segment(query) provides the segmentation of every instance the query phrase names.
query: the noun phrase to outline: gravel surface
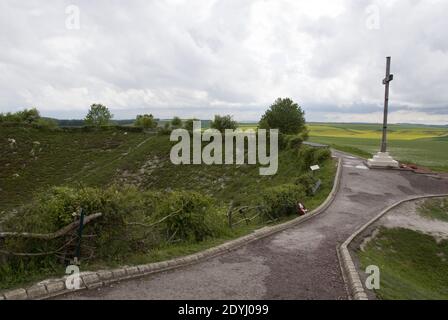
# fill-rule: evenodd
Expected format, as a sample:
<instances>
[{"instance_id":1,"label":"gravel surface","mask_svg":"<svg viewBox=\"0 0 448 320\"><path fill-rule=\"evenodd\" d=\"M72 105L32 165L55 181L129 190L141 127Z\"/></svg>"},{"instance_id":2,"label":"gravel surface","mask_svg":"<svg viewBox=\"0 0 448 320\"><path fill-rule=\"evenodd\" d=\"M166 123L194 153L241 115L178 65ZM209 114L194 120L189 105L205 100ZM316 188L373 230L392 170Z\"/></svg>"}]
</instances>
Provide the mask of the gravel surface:
<instances>
[{"instance_id":1,"label":"gravel surface","mask_svg":"<svg viewBox=\"0 0 448 320\"><path fill-rule=\"evenodd\" d=\"M340 189L334 201L325 212L293 228L261 240L251 243L240 249L195 265L123 282L95 290L79 292L61 297L63 299L348 299L337 257L336 246L340 244L354 232L385 208L398 201L413 195L448 193L448 180L399 170L369 170L360 159L336 151L335 155L343 158L343 169Z\"/></svg>"}]
</instances>

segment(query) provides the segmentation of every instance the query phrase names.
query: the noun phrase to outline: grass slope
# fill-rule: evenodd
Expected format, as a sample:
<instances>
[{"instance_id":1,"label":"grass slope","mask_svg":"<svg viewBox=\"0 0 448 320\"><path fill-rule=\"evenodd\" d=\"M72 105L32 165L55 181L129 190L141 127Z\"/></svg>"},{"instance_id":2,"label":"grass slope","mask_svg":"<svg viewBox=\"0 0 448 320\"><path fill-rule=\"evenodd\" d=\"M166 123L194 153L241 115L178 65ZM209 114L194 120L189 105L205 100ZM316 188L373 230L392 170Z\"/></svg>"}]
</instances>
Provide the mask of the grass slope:
<instances>
[{"instance_id":1,"label":"grass slope","mask_svg":"<svg viewBox=\"0 0 448 320\"><path fill-rule=\"evenodd\" d=\"M258 195L264 188L295 181L302 173L299 169L302 161L290 151L280 152L278 174L273 176L259 176L258 166L248 165L237 166L233 165L173 165L168 157L172 145L168 136L160 136L117 130L86 132L81 130L59 131L43 131L38 129L19 127L0 127L0 195L0 211L11 209L29 201L33 194L52 186L62 185L73 186L105 186L115 182L117 183L138 185L142 190L153 189L161 190L170 189L182 189L200 191L212 196L224 202L228 202L233 199L238 202L255 203ZM331 181L327 181L327 176L332 177L333 166L325 167L319 174L324 181L323 187L331 186ZM11 148L7 138L14 138L17 143L17 148ZM35 156L30 155L33 149Z\"/></svg>"},{"instance_id":2,"label":"grass slope","mask_svg":"<svg viewBox=\"0 0 448 320\"><path fill-rule=\"evenodd\" d=\"M370 265L376 265L381 269L380 289L375 292L380 299L448 299L448 240L437 242L433 237L411 230L398 228L394 229L381 228L377 237L368 243L364 251L358 253L363 269Z\"/></svg>"},{"instance_id":3,"label":"grass slope","mask_svg":"<svg viewBox=\"0 0 448 320\"><path fill-rule=\"evenodd\" d=\"M170 162L169 155L172 144L167 136L160 136L115 129L87 132L81 129L75 129L63 131L48 131L24 127L0 127L0 212L7 212L31 201L33 195L50 187L61 185L77 187L81 186L93 186L104 187L114 184L130 184L138 186L142 190L194 190L210 195L217 200L217 204L224 213L230 201L234 200L236 205L258 204L260 194L267 188L287 183L293 183L309 168L303 168L303 160L298 158L295 150L280 151L278 175L261 177L257 166L213 165L189 165L175 166ZM231 229L227 228L218 236L199 242L188 242L162 245L144 254L136 253L123 260L112 258L107 261L83 262L83 268L92 270L119 265L155 262L205 249L246 234L265 225L266 221L256 219L248 225L243 223ZM9 288L38 280L48 276L61 275L63 267L58 264L44 270L38 266L24 265L15 270L7 270L8 266L0 264L0 288ZM319 165L323 168L316 174L322 181L321 187L314 196L306 197L305 204L310 210L317 207L328 195L332 187L336 169L334 160L329 159ZM10 138L15 139L18 145L12 149L8 142ZM283 222L295 216L278 219L275 223Z\"/></svg>"}]
</instances>

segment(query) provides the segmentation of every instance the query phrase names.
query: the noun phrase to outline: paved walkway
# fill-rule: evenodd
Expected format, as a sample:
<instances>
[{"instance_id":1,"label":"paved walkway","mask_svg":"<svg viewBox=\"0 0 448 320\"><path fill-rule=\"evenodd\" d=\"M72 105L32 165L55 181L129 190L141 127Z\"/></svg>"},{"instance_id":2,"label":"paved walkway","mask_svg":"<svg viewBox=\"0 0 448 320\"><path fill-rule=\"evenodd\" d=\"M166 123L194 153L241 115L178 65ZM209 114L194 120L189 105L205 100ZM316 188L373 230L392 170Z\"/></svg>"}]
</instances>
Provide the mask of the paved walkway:
<instances>
[{"instance_id":1,"label":"paved walkway","mask_svg":"<svg viewBox=\"0 0 448 320\"><path fill-rule=\"evenodd\" d=\"M340 189L334 201L325 212L293 228L250 244L240 249L195 265L127 281L93 291L83 291L62 297L66 299L348 299L338 262L336 251L336 246L344 241L351 234L389 205L413 195L448 193L448 180L409 172L392 170L369 170L360 159L340 153L335 154L343 158L343 166Z\"/></svg>"}]
</instances>

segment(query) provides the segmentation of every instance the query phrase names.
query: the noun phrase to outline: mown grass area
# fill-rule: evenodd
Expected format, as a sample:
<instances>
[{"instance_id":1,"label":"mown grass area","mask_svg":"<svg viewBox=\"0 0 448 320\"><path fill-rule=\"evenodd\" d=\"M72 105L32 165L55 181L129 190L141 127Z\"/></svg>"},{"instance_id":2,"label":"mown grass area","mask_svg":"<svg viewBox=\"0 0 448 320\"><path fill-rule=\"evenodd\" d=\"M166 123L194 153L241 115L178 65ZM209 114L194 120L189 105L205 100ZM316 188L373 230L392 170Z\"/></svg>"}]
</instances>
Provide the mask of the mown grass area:
<instances>
[{"instance_id":1,"label":"mown grass area","mask_svg":"<svg viewBox=\"0 0 448 320\"><path fill-rule=\"evenodd\" d=\"M448 240L437 242L432 236L411 230L399 228L393 229L381 228L379 234L368 243L364 251L359 251L358 255L363 269L370 265L377 265L380 269L380 289L376 291L378 298L389 300L440 299L448 299Z\"/></svg>"},{"instance_id":2,"label":"mown grass area","mask_svg":"<svg viewBox=\"0 0 448 320\"><path fill-rule=\"evenodd\" d=\"M278 174L271 176L260 176L258 165L173 165L168 157L173 144L167 136L114 128L102 130L73 129L65 131L54 131L23 127L0 127L0 164L3 168L0 177L0 209L4 215L0 227L5 231L31 232L46 233L55 231L74 219L72 215L81 206L89 208L87 214L100 212L104 214L99 223L87 226L85 232L97 236L91 239L83 240L83 244L96 250L96 258L88 260L82 259L82 270L159 261L205 249L243 235L268 224L280 223L296 217L295 204L290 201L300 200L311 210L323 202L331 190L336 169L334 160L326 158L318 162L322 153L304 145L299 149L280 150ZM54 257L24 259L0 254L0 289L9 288L51 276L60 276L63 269L59 260ZM265 197L272 192L277 192L280 208L282 199L286 200L286 214L273 219L269 215L271 207L262 212L258 218L229 228L226 217L230 202L235 206L257 206L263 203L269 207ZM1 249L11 252L52 252L65 244L61 239L48 244L41 241L6 241ZM310 195L303 187L302 179L309 171L309 161L318 163L322 168L314 178L323 181L316 195ZM150 225L178 210L182 214L166 221L154 229L146 229L145 225ZM18 144L13 147L7 142L12 137ZM139 223L142 227L128 225L135 222ZM189 232L184 237L179 230ZM55 190L54 186L65 186ZM242 219L238 215L234 221Z\"/></svg>"},{"instance_id":3,"label":"mown grass area","mask_svg":"<svg viewBox=\"0 0 448 320\"><path fill-rule=\"evenodd\" d=\"M448 198L436 198L432 199L427 199L419 206L418 211L419 214L427 218L448 222Z\"/></svg>"},{"instance_id":4,"label":"mown grass area","mask_svg":"<svg viewBox=\"0 0 448 320\"><path fill-rule=\"evenodd\" d=\"M390 125L388 135L388 146L389 150L394 157L400 161L406 163L412 163L428 167L437 171L448 171L448 128L439 126L399 125ZM309 124L310 134L310 141L320 143L327 144L339 150L349 152L367 158L379 151L381 139L381 126L369 124Z\"/></svg>"}]
</instances>

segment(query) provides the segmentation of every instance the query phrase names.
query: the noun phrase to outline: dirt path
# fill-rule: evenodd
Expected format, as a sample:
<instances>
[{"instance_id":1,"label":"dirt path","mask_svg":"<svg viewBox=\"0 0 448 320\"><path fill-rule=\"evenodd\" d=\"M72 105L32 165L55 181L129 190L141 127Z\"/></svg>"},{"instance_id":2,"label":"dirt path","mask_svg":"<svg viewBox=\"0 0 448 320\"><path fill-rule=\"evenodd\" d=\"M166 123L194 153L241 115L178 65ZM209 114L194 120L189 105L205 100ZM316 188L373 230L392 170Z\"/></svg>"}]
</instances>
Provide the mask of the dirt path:
<instances>
[{"instance_id":1,"label":"dirt path","mask_svg":"<svg viewBox=\"0 0 448 320\"><path fill-rule=\"evenodd\" d=\"M408 196L448 192L448 179L438 179L434 177L401 171L377 170L368 170L360 159L340 153L335 154L343 158L343 165L341 187L334 201L326 211L296 227L248 245L238 250L195 265L116 284L96 290L81 292L61 297L65 299L346 299L347 297L336 254L336 246L344 241L351 234L386 207Z\"/></svg>"}]
</instances>

